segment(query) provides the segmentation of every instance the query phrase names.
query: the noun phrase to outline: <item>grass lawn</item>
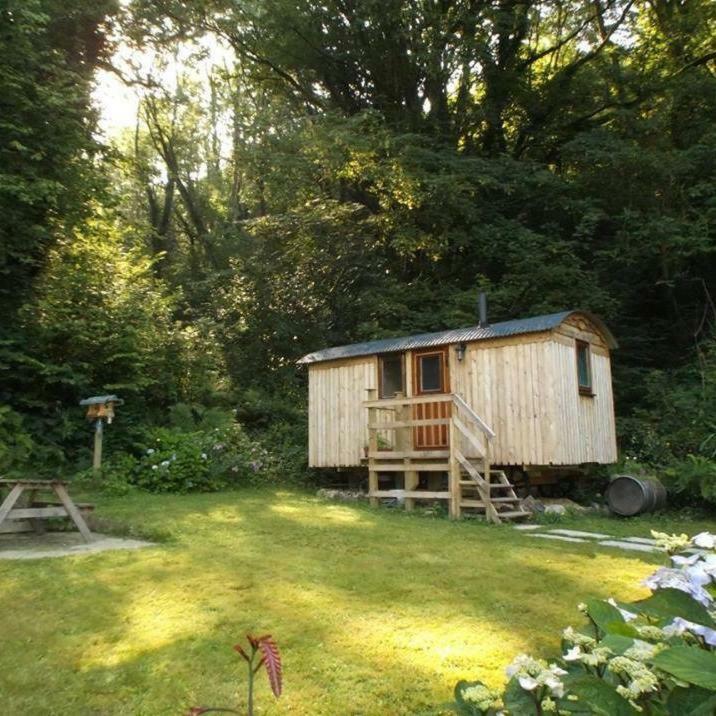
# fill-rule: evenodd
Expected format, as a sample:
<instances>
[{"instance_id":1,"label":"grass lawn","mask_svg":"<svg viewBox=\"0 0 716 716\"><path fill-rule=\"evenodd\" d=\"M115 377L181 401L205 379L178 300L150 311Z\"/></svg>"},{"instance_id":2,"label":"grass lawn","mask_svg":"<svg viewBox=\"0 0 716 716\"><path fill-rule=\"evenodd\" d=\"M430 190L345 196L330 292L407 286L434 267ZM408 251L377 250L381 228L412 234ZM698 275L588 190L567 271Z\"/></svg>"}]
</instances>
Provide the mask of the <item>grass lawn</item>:
<instances>
[{"instance_id":1,"label":"grass lawn","mask_svg":"<svg viewBox=\"0 0 716 716\"><path fill-rule=\"evenodd\" d=\"M480 676L496 686L502 682L504 665L523 650L546 656L557 652L561 628L580 619L574 606L591 595L632 599L647 594L638 584L659 559L646 555L529 538L509 527L452 522L363 507L329 504L298 491L248 491L190 496L99 498L99 515L133 530L165 538L158 546L144 550L22 562L0 562L0 691L4 713L16 716L63 714L180 715L191 705L243 705L243 664L230 647L247 632L271 632L283 650L286 694L274 701L262 673L258 690L258 714L437 714L459 678ZM604 520L589 523L594 530Z\"/></svg>"}]
</instances>

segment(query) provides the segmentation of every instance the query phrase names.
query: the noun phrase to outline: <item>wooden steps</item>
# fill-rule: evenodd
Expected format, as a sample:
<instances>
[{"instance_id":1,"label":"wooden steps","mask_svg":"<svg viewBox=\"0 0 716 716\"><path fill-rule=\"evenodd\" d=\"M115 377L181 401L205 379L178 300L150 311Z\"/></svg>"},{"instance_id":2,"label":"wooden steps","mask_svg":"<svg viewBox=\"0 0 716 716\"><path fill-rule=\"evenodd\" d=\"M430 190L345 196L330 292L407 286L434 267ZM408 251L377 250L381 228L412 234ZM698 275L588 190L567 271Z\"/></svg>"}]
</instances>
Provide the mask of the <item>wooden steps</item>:
<instances>
[{"instance_id":1,"label":"wooden steps","mask_svg":"<svg viewBox=\"0 0 716 716\"><path fill-rule=\"evenodd\" d=\"M528 517L505 472L490 466L491 442L496 435L469 404L456 394L407 397L398 392L393 399L379 400L376 389L369 389L369 399L363 403L368 410L368 448L366 452L369 481L369 497L373 506L378 506L381 499L396 498L410 511L421 500L446 500L451 518L458 519L463 513L482 514L488 521L496 523ZM380 489L380 473L402 473L404 489ZM438 413L421 409L423 403L443 403ZM434 473L444 473L448 479L447 491L440 480ZM429 440L419 437L430 427L433 431ZM419 473L433 473L421 478ZM401 485L396 479L392 484Z\"/></svg>"}]
</instances>

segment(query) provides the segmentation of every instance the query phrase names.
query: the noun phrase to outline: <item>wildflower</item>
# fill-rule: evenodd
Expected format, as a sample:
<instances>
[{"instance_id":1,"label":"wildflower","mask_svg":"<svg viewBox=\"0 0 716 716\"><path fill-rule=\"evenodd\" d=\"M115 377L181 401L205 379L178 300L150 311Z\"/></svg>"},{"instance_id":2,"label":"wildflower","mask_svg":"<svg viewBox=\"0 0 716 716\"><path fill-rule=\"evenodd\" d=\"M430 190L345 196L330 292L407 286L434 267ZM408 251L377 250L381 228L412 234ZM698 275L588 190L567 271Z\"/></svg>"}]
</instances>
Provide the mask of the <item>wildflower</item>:
<instances>
[{"instance_id":1,"label":"wildflower","mask_svg":"<svg viewBox=\"0 0 716 716\"><path fill-rule=\"evenodd\" d=\"M150 448L146 450L147 455L151 455L154 454L155 450L152 448Z\"/></svg>"},{"instance_id":2,"label":"wildflower","mask_svg":"<svg viewBox=\"0 0 716 716\"><path fill-rule=\"evenodd\" d=\"M158 465L154 464L156 465L152 465L152 470L156 470L158 469Z\"/></svg>"},{"instance_id":3,"label":"wildflower","mask_svg":"<svg viewBox=\"0 0 716 716\"><path fill-rule=\"evenodd\" d=\"M170 463L170 461L169 460L165 460L160 463L162 467L168 467Z\"/></svg>"},{"instance_id":4,"label":"wildflower","mask_svg":"<svg viewBox=\"0 0 716 716\"><path fill-rule=\"evenodd\" d=\"M576 661L580 660L583 654L582 650L580 646L575 646L570 649L564 654L562 658L566 661Z\"/></svg>"},{"instance_id":5,"label":"wildflower","mask_svg":"<svg viewBox=\"0 0 716 716\"><path fill-rule=\"evenodd\" d=\"M203 452L201 454L201 458L202 460L206 460L207 458L207 454Z\"/></svg>"}]
</instances>

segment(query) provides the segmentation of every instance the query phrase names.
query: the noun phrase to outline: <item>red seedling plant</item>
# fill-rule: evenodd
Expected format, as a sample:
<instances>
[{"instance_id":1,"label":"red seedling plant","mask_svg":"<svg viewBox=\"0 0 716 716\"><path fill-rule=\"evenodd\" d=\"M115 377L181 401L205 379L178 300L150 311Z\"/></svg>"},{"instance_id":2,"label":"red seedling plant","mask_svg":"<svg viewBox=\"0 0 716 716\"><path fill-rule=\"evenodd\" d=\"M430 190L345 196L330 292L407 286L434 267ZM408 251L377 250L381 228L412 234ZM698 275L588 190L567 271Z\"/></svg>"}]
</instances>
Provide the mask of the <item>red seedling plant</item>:
<instances>
[{"instance_id":1,"label":"red seedling plant","mask_svg":"<svg viewBox=\"0 0 716 716\"><path fill-rule=\"evenodd\" d=\"M244 649L241 644L236 644L233 648L246 661L248 670L247 693L247 716L253 716L254 712L253 706L254 688L255 677L262 666L265 668L271 690L278 699L282 690L282 668L280 652L275 642L270 634L257 637L247 634L249 645L248 650ZM200 716L209 712L241 713L235 709L215 707L194 707L188 711L187 716Z\"/></svg>"},{"instance_id":2,"label":"red seedling plant","mask_svg":"<svg viewBox=\"0 0 716 716\"><path fill-rule=\"evenodd\" d=\"M247 698L248 708L248 716L253 716L253 691L255 674L264 666L266 671L271 689L276 697L280 696L282 689L282 667L280 654L277 646L270 634L257 637L247 634L247 638L250 648L249 653L239 644L234 645L234 650L238 652L248 664L248 694Z\"/></svg>"}]
</instances>

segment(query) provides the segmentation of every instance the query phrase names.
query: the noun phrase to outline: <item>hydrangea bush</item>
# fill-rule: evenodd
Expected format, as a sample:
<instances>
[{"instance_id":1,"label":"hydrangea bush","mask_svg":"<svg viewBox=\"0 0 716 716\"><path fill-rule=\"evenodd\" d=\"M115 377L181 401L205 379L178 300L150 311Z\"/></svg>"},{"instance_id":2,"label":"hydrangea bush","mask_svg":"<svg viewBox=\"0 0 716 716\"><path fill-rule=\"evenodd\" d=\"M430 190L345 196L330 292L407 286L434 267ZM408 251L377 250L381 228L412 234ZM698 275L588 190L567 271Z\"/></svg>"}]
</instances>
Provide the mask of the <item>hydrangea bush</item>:
<instances>
[{"instance_id":1,"label":"hydrangea bush","mask_svg":"<svg viewBox=\"0 0 716 716\"><path fill-rule=\"evenodd\" d=\"M208 430L187 431L168 428L156 429L149 434L147 441L129 474L129 482L146 491L182 493L197 491L214 491L233 486L271 482L277 482L283 478L283 467L280 457L273 454L258 442L249 437L237 423Z\"/></svg>"},{"instance_id":2,"label":"hydrangea bush","mask_svg":"<svg viewBox=\"0 0 716 716\"><path fill-rule=\"evenodd\" d=\"M562 632L562 656L551 663L525 655L518 656L505 670L509 681L503 691L493 690L480 681L461 681L456 685L453 709L464 716L500 715L593 714L604 716L626 716L640 713L653 716L710 716L716 712L716 536L705 532L691 539L687 536L652 533L670 557L670 564L657 570L643 582L653 592L649 598L630 603L594 599L578 606L587 622L577 628L570 626Z\"/></svg>"}]
</instances>

